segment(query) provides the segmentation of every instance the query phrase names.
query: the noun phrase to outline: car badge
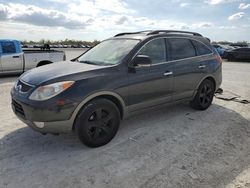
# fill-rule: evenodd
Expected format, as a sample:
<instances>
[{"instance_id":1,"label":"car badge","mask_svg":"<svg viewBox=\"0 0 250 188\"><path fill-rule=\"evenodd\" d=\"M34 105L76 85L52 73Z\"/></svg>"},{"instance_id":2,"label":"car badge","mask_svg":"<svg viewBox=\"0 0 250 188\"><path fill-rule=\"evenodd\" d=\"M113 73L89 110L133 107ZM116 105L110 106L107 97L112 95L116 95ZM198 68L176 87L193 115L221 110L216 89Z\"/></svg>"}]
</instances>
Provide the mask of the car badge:
<instances>
[{"instance_id":1,"label":"car badge","mask_svg":"<svg viewBox=\"0 0 250 188\"><path fill-rule=\"evenodd\" d=\"M21 91L22 87L22 85L18 85L17 88L18 91Z\"/></svg>"}]
</instances>

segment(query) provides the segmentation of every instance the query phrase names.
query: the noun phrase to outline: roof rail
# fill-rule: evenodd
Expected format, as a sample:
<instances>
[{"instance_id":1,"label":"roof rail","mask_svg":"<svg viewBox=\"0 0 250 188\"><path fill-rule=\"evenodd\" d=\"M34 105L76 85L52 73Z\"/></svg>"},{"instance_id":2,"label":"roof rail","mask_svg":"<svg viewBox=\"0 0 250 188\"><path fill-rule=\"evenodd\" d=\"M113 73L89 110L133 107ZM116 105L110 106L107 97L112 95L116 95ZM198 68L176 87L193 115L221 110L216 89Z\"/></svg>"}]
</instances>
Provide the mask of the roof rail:
<instances>
[{"instance_id":1,"label":"roof rail","mask_svg":"<svg viewBox=\"0 0 250 188\"><path fill-rule=\"evenodd\" d=\"M170 33L175 34L181 33L182 34L187 34L197 36L203 36L201 34L194 32L185 31L171 30L156 30L152 31L146 35L152 35L161 33L172 34Z\"/></svg>"},{"instance_id":2,"label":"roof rail","mask_svg":"<svg viewBox=\"0 0 250 188\"><path fill-rule=\"evenodd\" d=\"M115 37L116 37L124 35L137 34L148 32L152 32L152 30L147 30L143 31L133 32L129 32L119 33L114 36Z\"/></svg>"}]
</instances>

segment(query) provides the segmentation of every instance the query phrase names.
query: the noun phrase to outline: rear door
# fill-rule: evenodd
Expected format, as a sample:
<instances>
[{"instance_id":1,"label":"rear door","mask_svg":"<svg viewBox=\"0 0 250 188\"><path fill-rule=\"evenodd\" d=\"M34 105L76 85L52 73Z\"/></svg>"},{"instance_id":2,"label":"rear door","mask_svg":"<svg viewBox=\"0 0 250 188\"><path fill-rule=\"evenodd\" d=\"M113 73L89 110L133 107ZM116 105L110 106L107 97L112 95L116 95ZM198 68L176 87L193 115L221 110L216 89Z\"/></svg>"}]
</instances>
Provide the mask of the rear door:
<instances>
[{"instance_id":1,"label":"rear door","mask_svg":"<svg viewBox=\"0 0 250 188\"><path fill-rule=\"evenodd\" d=\"M151 66L147 67L134 67L132 72L131 70L128 75L129 81L129 86L128 90L129 94L129 99L130 111L132 111L164 103L172 100L173 86L173 64L167 62L166 42L164 38L157 38L159 39L154 39L150 41L141 48L137 54L138 55L144 55L149 56L152 62Z\"/></svg>"},{"instance_id":2,"label":"rear door","mask_svg":"<svg viewBox=\"0 0 250 188\"><path fill-rule=\"evenodd\" d=\"M167 42L171 61L174 62L174 91L173 96L174 100L180 100L186 98L192 97L196 88L208 70L206 58L204 58L204 55L198 55L195 47L191 39L179 37L174 38L168 38ZM208 53L212 53L212 51L208 49Z\"/></svg>"},{"instance_id":3,"label":"rear door","mask_svg":"<svg viewBox=\"0 0 250 188\"><path fill-rule=\"evenodd\" d=\"M249 61L250 57L250 48L246 48L246 59L248 59Z\"/></svg>"},{"instance_id":4,"label":"rear door","mask_svg":"<svg viewBox=\"0 0 250 188\"><path fill-rule=\"evenodd\" d=\"M250 57L250 49L248 48L241 48L239 49L240 53L240 59L249 59Z\"/></svg>"},{"instance_id":5,"label":"rear door","mask_svg":"<svg viewBox=\"0 0 250 188\"><path fill-rule=\"evenodd\" d=\"M2 52L0 60L1 62L2 71L5 72L22 72L23 70L23 53L17 50L17 48L14 42L12 41L2 41L1 43L0 41L1 46L1 50Z\"/></svg>"}]
</instances>

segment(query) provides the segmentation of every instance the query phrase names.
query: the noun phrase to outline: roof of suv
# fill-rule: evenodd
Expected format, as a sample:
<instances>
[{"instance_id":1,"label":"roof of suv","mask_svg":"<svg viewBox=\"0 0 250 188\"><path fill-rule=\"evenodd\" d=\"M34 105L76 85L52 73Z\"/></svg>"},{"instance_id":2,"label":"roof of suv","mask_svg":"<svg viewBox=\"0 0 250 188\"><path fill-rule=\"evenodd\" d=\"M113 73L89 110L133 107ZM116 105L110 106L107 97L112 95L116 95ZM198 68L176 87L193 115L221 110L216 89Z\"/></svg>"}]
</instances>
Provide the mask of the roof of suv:
<instances>
[{"instance_id":1,"label":"roof of suv","mask_svg":"<svg viewBox=\"0 0 250 188\"><path fill-rule=\"evenodd\" d=\"M194 32L185 31L171 30L145 30L147 31L132 32L128 32L116 34L113 38L125 38L142 39L140 40L156 36L188 36L192 38L206 39L207 40L210 42L210 39L207 38L202 36L201 34Z\"/></svg>"}]
</instances>

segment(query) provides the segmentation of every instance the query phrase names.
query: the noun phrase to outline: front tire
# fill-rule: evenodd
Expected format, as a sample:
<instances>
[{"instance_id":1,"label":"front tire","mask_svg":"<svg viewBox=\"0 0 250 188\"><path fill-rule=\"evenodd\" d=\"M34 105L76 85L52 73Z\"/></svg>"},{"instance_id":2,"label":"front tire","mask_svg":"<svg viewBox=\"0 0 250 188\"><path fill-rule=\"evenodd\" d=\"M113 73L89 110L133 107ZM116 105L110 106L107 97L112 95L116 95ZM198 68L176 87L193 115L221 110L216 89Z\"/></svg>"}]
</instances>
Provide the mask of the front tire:
<instances>
[{"instance_id":1,"label":"front tire","mask_svg":"<svg viewBox=\"0 0 250 188\"><path fill-rule=\"evenodd\" d=\"M229 55L228 57L228 61L234 61L235 59L236 58L232 55Z\"/></svg>"},{"instance_id":2,"label":"front tire","mask_svg":"<svg viewBox=\"0 0 250 188\"><path fill-rule=\"evenodd\" d=\"M106 144L112 140L116 134L118 130L120 122L120 113L117 107L112 101L105 99L95 99L97 100L90 101L81 111L77 117L75 124L76 131L78 135L79 138L83 144L89 147L97 147L102 146Z\"/></svg>"},{"instance_id":3,"label":"front tire","mask_svg":"<svg viewBox=\"0 0 250 188\"><path fill-rule=\"evenodd\" d=\"M190 102L191 106L195 109L200 110L206 110L211 104L212 103L215 90L215 85L211 80L207 79L200 84L200 85L194 99Z\"/></svg>"}]
</instances>

